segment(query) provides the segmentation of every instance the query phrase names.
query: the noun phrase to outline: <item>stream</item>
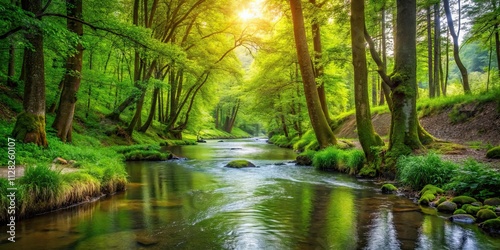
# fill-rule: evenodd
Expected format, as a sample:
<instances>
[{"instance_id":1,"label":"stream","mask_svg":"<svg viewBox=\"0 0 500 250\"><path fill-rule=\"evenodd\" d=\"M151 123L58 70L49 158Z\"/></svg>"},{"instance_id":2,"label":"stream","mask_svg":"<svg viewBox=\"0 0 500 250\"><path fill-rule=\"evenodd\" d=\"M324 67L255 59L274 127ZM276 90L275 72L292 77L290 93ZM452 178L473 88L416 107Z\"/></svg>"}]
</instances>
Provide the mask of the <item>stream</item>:
<instances>
[{"instance_id":1,"label":"stream","mask_svg":"<svg viewBox=\"0 0 500 250\"><path fill-rule=\"evenodd\" d=\"M240 139L221 142L213 139L195 146L186 146L169 148L173 153L186 159L161 162L130 162L126 165L129 176L129 183L126 191L101 200L19 221L16 230L16 243L7 243L5 233L0 245L0 249L265 249L485 249L500 249L500 239L491 237L481 232L476 225L455 224L446 220L446 215L425 215L411 200L395 195L384 195L373 181L361 180L342 174L318 171L311 167L297 166L290 162L297 156L291 149L284 149L268 144L262 139ZM259 167L232 170L223 166L232 159L247 159Z\"/></svg>"}]
</instances>

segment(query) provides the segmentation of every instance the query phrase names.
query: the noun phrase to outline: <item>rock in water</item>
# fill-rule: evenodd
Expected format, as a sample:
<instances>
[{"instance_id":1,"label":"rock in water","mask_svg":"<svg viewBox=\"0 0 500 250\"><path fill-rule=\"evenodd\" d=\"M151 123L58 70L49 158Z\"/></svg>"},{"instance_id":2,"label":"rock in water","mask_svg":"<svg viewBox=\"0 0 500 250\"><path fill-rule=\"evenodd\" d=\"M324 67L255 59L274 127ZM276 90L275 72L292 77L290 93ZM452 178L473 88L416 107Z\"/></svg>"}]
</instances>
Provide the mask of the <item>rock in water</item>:
<instances>
[{"instance_id":1,"label":"rock in water","mask_svg":"<svg viewBox=\"0 0 500 250\"><path fill-rule=\"evenodd\" d=\"M257 167L254 164L246 160L234 160L225 165L225 167L234 168L242 168L253 167Z\"/></svg>"},{"instance_id":2,"label":"rock in water","mask_svg":"<svg viewBox=\"0 0 500 250\"><path fill-rule=\"evenodd\" d=\"M454 202L448 201L444 201L446 202L441 203L437 208L439 212L449 213L453 213L457 208L457 206Z\"/></svg>"},{"instance_id":3,"label":"rock in water","mask_svg":"<svg viewBox=\"0 0 500 250\"><path fill-rule=\"evenodd\" d=\"M450 221L455 222L462 223L466 223L471 224L475 222L476 220L473 216L466 214L455 214L449 218Z\"/></svg>"}]
</instances>

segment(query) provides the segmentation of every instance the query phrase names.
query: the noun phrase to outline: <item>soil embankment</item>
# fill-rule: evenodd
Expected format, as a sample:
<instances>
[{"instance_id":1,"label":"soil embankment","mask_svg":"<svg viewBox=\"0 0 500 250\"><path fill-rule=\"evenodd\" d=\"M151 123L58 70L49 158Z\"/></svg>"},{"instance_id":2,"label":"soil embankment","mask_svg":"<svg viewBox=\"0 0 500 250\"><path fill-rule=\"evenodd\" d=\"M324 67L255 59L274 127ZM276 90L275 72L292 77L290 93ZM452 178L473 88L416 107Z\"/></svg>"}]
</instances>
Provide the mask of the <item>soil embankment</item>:
<instances>
[{"instance_id":1,"label":"soil embankment","mask_svg":"<svg viewBox=\"0 0 500 250\"><path fill-rule=\"evenodd\" d=\"M500 161L485 158L487 145L494 146L500 145L500 111L496 102L490 102L482 104L469 104L458 107L449 107L432 113L420 118L421 125L432 135L441 140L457 143L465 146L462 150L456 151L449 155L446 155L445 158L456 161L460 161L471 157L481 161L491 162L500 167ZM336 129L336 136L342 138L357 138L355 115L351 115ZM375 131L382 136L388 136L390 128L391 118L389 113L374 114L372 120Z\"/></svg>"}]
</instances>

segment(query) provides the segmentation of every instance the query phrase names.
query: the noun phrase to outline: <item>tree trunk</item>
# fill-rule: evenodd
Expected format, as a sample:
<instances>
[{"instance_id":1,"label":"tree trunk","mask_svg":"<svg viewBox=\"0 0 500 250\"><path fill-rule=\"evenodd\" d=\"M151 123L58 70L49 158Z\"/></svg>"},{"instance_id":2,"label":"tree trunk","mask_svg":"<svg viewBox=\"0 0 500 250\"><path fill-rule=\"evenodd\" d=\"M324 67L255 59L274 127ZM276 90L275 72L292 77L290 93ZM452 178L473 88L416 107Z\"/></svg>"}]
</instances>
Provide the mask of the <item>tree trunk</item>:
<instances>
[{"instance_id":1,"label":"tree trunk","mask_svg":"<svg viewBox=\"0 0 500 250\"><path fill-rule=\"evenodd\" d=\"M434 83L435 84L433 77L434 77L433 70L433 57L432 28L431 13L431 9L429 5L426 9L427 32L427 38L428 60L428 78L429 96L430 98L434 98L436 96Z\"/></svg>"},{"instance_id":2,"label":"tree trunk","mask_svg":"<svg viewBox=\"0 0 500 250\"><path fill-rule=\"evenodd\" d=\"M393 108L389 149L387 155L389 159L396 160L399 156L409 154L416 149L422 148L423 146L419 138L418 129L419 125L416 108L417 91L416 76L416 0L397 0L397 17L394 72L391 76L392 85L391 88L394 105ZM388 166L393 167L392 161Z\"/></svg>"},{"instance_id":3,"label":"tree trunk","mask_svg":"<svg viewBox=\"0 0 500 250\"><path fill-rule=\"evenodd\" d=\"M436 94L436 96L440 97L441 83L440 79L441 45L441 27L440 20L439 3L435 3L437 4L434 4L434 68L434 73L433 71L434 77L434 82Z\"/></svg>"},{"instance_id":4,"label":"tree trunk","mask_svg":"<svg viewBox=\"0 0 500 250\"><path fill-rule=\"evenodd\" d=\"M156 112L156 108L159 92L160 88L159 87L155 87L153 91L152 98L151 106L149 115L146 121L143 126L138 130L141 132L145 133L150 126L151 126L154 116Z\"/></svg>"},{"instance_id":5,"label":"tree trunk","mask_svg":"<svg viewBox=\"0 0 500 250\"><path fill-rule=\"evenodd\" d=\"M463 85L464 93L467 94L471 94L471 90L469 85L468 74L466 67L464 66L462 62L459 54L458 35L455 31L450 9L449 0L443 0L444 7L447 19L449 30L453 40L453 55L456 63L461 73Z\"/></svg>"},{"instance_id":6,"label":"tree trunk","mask_svg":"<svg viewBox=\"0 0 500 250\"><path fill-rule=\"evenodd\" d=\"M48 147L45 129L46 124L45 119L45 90L44 67L43 34L42 30L35 30L26 35L27 41L32 45L32 49L25 49L24 64L24 68L26 72L25 84L24 91L23 110L17 117L16 123L13 130L12 135L16 140L28 143L34 143L39 146ZM42 9L42 0L22 0L22 6L23 10L30 12L34 14L39 13Z\"/></svg>"},{"instance_id":7,"label":"tree trunk","mask_svg":"<svg viewBox=\"0 0 500 250\"><path fill-rule=\"evenodd\" d=\"M314 60L315 78L319 79L323 79L324 74L324 70L322 56L322 48L321 39L320 26L318 22L314 18L311 25L312 29L313 42L314 54ZM323 112L329 125L331 121L327 104L326 97L324 82L320 82L322 83L318 84L318 92L319 98ZM309 0L310 3L316 7L318 7L316 4L316 0Z\"/></svg>"},{"instance_id":8,"label":"tree trunk","mask_svg":"<svg viewBox=\"0 0 500 250\"><path fill-rule=\"evenodd\" d=\"M17 83L14 79L15 75L15 47L12 43L9 48L9 58L8 62L7 79L7 86L8 86L13 89L17 87Z\"/></svg>"},{"instance_id":9,"label":"tree trunk","mask_svg":"<svg viewBox=\"0 0 500 250\"><path fill-rule=\"evenodd\" d=\"M76 53L68 58L66 64L66 73L63 80L63 85L59 103L59 107L57 110L55 119L52 126L57 132L57 136L64 142L72 142L72 126L77 98L77 93L80 86L81 80L83 49L82 43L78 42L76 49ZM82 15L82 0L67 0L66 5L68 16L81 19ZM67 19L67 25L69 31L76 33L80 38L83 34L83 26L81 22L77 22Z\"/></svg>"},{"instance_id":10,"label":"tree trunk","mask_svg":"<svg viewBox=\"0 0 500 250\"><path fill-rule=\"evenodd\" d=\"M302 12L301 0L289 0L291 8L297 56L301 72L308 111L312 126L316 135L317 140L321 149L337 143L334 135L323 112L319 98L312 65L307 43L306 34L304 24L304 20Z\"/></svg>"},{"instance_id":11,"label":"tree trunk","mask_svg":"<svg viewBox=\"0 0 500 250\"><path fill-rule=\"evenodd\" d=\"M354 80L356 115L356 122L359 139L368 162L373 163L375 155L371 147L383 145L383 141L375 132L371 120L370 107L368 95L368 75L364 34L364 27L365 23L364 12L364 0L351 0L351 33L352 51L354 74Z\"/></svg>"}]
</instances>

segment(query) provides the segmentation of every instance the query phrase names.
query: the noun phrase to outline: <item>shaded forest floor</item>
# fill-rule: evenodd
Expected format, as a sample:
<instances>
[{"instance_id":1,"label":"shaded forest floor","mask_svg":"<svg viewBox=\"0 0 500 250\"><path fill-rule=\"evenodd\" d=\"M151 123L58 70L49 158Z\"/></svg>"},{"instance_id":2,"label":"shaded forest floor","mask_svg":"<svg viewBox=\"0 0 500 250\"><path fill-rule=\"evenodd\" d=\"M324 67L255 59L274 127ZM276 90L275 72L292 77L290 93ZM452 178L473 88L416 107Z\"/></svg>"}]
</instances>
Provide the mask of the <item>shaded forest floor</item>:
<instances>
[{"instance_id":1,"label":"shaded forest floor","mask_svg":"<svg viewBox=\"0 0 500 250\"><path fill-rule=\"evenodd\" d=\"M453 106L435 110L426 114L421 114L420 121L423 127L431 134L438 139L448 143L442 143L437 150L442 156L445 159L457 162L461 162L471 158L483 162L487 162L493 167L500 168L500 160L490 159L486 158L486 152L490 147L500 145L500 111L496 100L484 103L477 103L457 104ZM390 128L391 118L390 113L379 113L373 115L372 121L376 132L384 138L388 138ZM354 114L344 119L344 122L336 129L336 136L342 138L357 139L356 123Z\"/></svg>"}]
</instances>

